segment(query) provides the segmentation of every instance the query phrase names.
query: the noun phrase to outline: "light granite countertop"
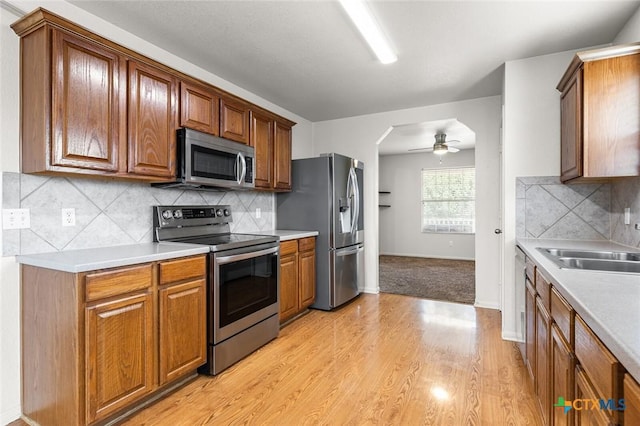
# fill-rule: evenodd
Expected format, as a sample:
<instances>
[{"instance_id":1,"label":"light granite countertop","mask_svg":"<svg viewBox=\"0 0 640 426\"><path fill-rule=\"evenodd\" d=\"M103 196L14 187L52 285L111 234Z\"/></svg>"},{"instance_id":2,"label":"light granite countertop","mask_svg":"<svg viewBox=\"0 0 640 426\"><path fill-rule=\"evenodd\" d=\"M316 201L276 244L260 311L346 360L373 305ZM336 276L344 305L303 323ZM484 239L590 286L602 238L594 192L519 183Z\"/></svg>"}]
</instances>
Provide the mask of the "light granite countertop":
<instances>
[{"instance_id":1,"label":"light granite countertop","mask_svg":"<svg viewBox=\"0 0 640 426\"><path fill-rule=\"evenodd\" d=\"M278 236L280 239L280 241L284 241L303 238L307 237L316 236L319 234L318 231L313 231L291 230L266 230L268 231L252 232L252 234L261 235L269 235Z\"/></svg>"},{"instance_id":2,"label":"light granite countertop","mask_svg":"<svg viewBox=\"0 0 640 426\"><path fill-rule=\"evenodd\" d=\"M28 255L16 255L16 262L23 264L74 273L136 264L207 253L211 250L208 246L191 244L163 243L142 243L144 244L127 245L88 249L74 250Z\"/></svg>"},{"instance_id":3,"label":"light granite countertop","mask_svg":"<svg viewBox=\"0 0 640 426\"><path fill-rule=\"evenodd\" d=\"M543 273L566 299L580 316L636 380L640 382L640 274L613 273L560 268L536 249L539 247L550 248L571 248L593 250L634 251L639 250L609 242L562 240L518 239L517 244L538 266Z\"/></svg>"}]
</instances>

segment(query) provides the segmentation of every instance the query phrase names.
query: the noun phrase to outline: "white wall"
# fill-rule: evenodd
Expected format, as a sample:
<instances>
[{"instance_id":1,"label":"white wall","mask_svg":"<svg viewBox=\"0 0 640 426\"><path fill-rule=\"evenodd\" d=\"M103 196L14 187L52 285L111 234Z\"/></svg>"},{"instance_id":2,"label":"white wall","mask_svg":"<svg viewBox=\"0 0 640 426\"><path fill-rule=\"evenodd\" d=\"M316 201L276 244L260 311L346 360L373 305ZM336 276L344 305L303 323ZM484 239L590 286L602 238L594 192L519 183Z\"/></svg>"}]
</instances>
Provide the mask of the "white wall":
<instances>
[{"instance_id":1,"label":"white wall","mask_svg":"<svg viewBox=\"0 0 640 426\"><path fill-rule=\"evenodd\" d=\"M640 7L639 7L615 38L613 42L614 45L619 44L624 44L629 43L640 42Z\"/></svg>"},{"instance_id":2,"label":"white wall","mask_svg":"<svg viewBox=\"0 0 640 426\"><path fill-rule=\"evenodd\" d=\"M499 172L500 104L500 96L477 99L347 118L314 123L314 153L335 152L358 158L364 162L365 266L365 292L378 292L378 188L379 170L377 145L391 126L452 118L456 118L476 132L476 191L482 199L477 201L476 222L476 305L497 308L500 304L500 265L499 260L500 240L492 231L499 226L500 186Z\"/></svg>"},{"instance_id":3,"label":"white wall","mask_svg":"<svg viewBox=\"0 0 640 426\"><path fill-rule=\"evenodd\" d=\"M503 227L504 249L503 334L504 338L515 338L515 323L516 319L514 286L514 256L516 232L516 215L523 215L525 212L516 212L516 198L515 189L516 177L529 176L559 176L560 166L560 94L555 88L573 56L575 51L559 53L509 62L505 64L504 86L503 165L504 223Z\"/></svg>"},{"instance_id":4,"label":"white wall","mask_svg":"<svg viewBox=\"0 0 640 426\"><path fill-rule=\"evenodd\" d=\"M421 169L427 169L475 166L475 150L471 149L452 154L447 154L441 157L430 152L398 155L379 156L379 190L392 192L387 195L379 195L380 204L391 204L390 208L379 208L379 254L440 258L475 260L475 234L442 234L421 232Z\"/></svg>"},{"instance_id":5,"label":"white wall","mask_svg":"<svg viewBox=\"0 0 640 426\"><path fill-rule=\"evenodd\" d=\"M297 123L293 130L293 158L310 157L313 151L313 130L311 122L212 74L131 34L124 31L101 19L63 1L30 1L8 0L0 3L0 44L1 48L0 69L0 171L19 172L19 40L9 25L21 17L21 12L28 12L41 6L70 20L88 28L105 37L159 61L178 70L211 83L258 105L275 112ZM20 365L19 310L20 306L19 291L19 269L13 257L0 257L0 424L5 424L20 417Z\"/></svg>"}]
</instances>

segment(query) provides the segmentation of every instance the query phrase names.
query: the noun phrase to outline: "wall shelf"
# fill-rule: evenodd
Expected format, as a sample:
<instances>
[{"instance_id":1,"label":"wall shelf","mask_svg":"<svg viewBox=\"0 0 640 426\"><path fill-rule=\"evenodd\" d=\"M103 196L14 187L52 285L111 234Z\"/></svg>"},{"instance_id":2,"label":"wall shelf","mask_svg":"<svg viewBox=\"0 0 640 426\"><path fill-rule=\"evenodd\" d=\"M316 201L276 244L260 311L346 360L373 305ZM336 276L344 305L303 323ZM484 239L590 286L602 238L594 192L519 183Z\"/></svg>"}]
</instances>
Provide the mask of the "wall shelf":
<instances>
[{"instance_id":1,"label":"wall shelf","mask_svg":"<svg viewBox=\"0 0 640 426\"><path fill-rule=\"evenodd\" d=\"M377 192L381 195L389 195L392 193L389 191L379 191ZM392 206L389 204L379 204L379 208L388 208Z\"/></svg>"}]
</instances>

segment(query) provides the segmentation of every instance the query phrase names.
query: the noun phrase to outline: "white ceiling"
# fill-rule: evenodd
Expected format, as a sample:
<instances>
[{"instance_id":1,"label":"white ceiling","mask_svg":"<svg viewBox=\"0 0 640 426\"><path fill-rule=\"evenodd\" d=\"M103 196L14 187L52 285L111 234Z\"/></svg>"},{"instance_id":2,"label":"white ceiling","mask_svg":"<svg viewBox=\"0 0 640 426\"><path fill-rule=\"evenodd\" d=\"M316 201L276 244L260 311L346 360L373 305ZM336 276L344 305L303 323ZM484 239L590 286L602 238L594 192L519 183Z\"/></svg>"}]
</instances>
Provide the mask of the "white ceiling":
<instances>
[{"instance_id":1,"label":"white ceiling","mask_svg":"<svg viewBox=\"0 0 640 426\"><path fill-rule=\"evenodd\" d=\"M413 150L432 147L435 142L435 136L438 132L446 134L446 140L448 145L459 149L471 149L475 148L475 133L468 127L456 119L448 119L420 123L394 126L392 130L379 145L379 155L386 155L431 152L429 151L413 151ZM457 141L450 144L449 141Z\"/></svg>"},{"instance_id":2,"label":"white ceiling","mask_svg":"<svg viewBox=\"0 0 640 426\"><path fill-rule=\"evenodd\" d=\"M74 0L74 4L229 81L311 121L318 121L501 94L501 65L506 61L602 44L610 43L640 4L640 1L477 1L374 1L369 4L400 58L396 63L385 65L378 63L336 1L108 1Z\"/></svg>"}]
</instances>

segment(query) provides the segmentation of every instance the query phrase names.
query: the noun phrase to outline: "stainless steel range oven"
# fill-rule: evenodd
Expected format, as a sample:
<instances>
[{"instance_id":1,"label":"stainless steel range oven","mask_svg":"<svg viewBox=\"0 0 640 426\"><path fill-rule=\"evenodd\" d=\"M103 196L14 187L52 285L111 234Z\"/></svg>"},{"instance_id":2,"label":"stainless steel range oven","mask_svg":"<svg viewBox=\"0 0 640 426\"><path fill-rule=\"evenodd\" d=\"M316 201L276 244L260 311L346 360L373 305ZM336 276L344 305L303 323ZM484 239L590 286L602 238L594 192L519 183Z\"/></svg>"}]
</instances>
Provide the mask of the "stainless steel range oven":
<instances>
[{"instance_id":1,"label":"stainless steel range oven","mask_svg":"<svg viewBox=\"0 0 640 426\"><path fill-rule=\"evenodd\" d=\"M208 267L207 306L208 362L200 372L215 375L276 337L279 331L279 242L277 237L260 235L229 233L229 224L232 220L231 210L228 205L215 206L154 206L154 241L190 243L210 246Z\"/></svg>"}]
</instances>

